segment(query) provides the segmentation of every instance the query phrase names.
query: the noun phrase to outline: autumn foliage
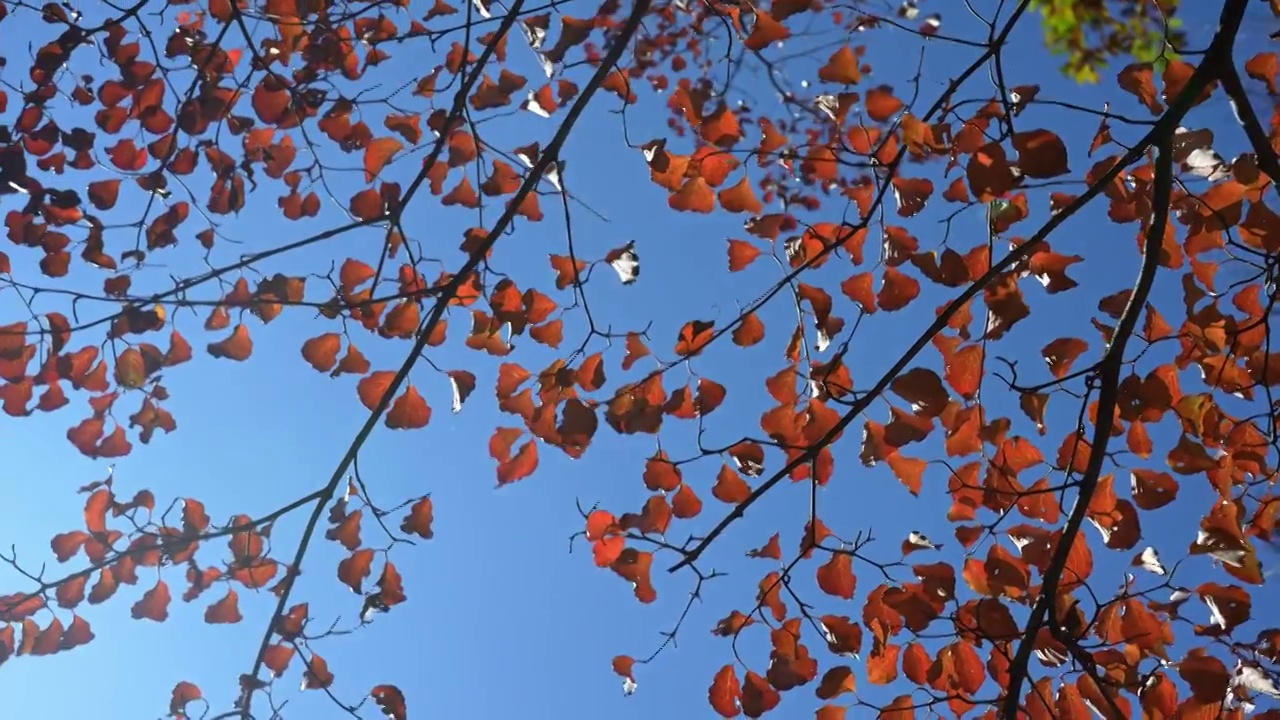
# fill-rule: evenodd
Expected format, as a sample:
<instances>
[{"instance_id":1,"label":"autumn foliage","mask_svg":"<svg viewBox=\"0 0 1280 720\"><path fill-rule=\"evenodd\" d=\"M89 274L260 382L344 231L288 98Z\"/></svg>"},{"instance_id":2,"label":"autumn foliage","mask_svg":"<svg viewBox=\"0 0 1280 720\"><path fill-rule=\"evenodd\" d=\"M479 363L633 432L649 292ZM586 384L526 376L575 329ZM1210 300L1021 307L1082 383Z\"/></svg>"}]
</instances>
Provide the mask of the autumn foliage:
<instances>
[{"instance_id":1,"label":"autumn foliage","mask_svg":"<svg viewBox=\"0 0 1280 720\"><path fill-rule=\"evenodd\" d=\"M604 434L643 450L644 462L612 468L631 501L617 507L587 499L570 534L586 571L616 576L618 603L688 597L654 648L618 648L611 667L631 695L681 632L713 633L724 662L704 668L709 709L720 716L1069 718L1280 718L1280 624L1274 611L1280 357L1269 336L1280 273L1278 54L1240 47L1246 0L1212 2L1218 27L1202 53L1108 65L1102 109L1044 90L1032 67L1011 65L1007 46L1031 16L1031 1L989 4L982 33L948 36L948 2L907 0L894 12L874 3L648 0L558 3L379 0L142 0L122 9L0 0L0 38L30 38L31 55L4 44L0 91L0 207L9 244L0 254L0 404L10 423L45 412L64 420L67 451L110 461L183 432L167 401L200 381L199 363L256 363L255 345L283 324L307 328L290 371L323 374L364 424L327 477L276 509L219 507L116 473L85 479L82 514L49 541L57 572L22 569L29 583L0 590L0 665L123 638L95 637L90 621L111 612L150 622L186 621L195 602L209 624L257 623L262 639L227 676L231 707L189 682L153 691L172 716L253 717L282 677L349 710L407 720L412 687L347 687L325 660L327 634L294 584L309 547L330 542L343 558L323 570L349 597L358 628L410 601L401 572L441 511L427 492L386 502L358 466L372 432L430 432L448 413L489 413L495 484L535 483L548 453L583 459ZM592 153L565 149L590 132L625 143L625 163L601 169L668 223L720 222L725 234L671 238L642 227L608 243L574 231L604 188L580 181ZM687 258L683 243L714 245L722 266L696 269L723 296L713 307L673 301L632 325L617 300ZM891 538L825 497L840 484L876 485L889 514L919 518L919 529ZM699 603L723 577L717 560L745 558L756 573L729 604ZM965 60L888 85L879 68L918 63L906 46ZM229 231L239 216L286 218L292 237L245 237ZM805 494L807 517L770 514L769 501L788 492ZM747 516L770 531L739 548L728 530ZM244 593L270 593L273 615L241 613ZM277 520L303 517L301 537L272 536ZM1249 14L1274 23L1275 1ZM429 215L430 238L410 223Z\"/></svg>"}]
</instances>

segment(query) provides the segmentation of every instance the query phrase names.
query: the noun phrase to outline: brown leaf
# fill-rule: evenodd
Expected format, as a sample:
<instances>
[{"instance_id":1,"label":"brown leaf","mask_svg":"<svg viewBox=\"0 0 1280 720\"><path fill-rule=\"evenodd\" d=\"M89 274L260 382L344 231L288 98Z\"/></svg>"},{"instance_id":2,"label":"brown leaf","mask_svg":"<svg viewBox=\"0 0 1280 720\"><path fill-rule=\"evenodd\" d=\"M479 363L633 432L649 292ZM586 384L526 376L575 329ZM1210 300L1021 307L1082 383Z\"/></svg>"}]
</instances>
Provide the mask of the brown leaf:
<instances>
[{"instance_id":1,"label":"brown leaf","mask_svg":"<svg viewBox=\"0 0 1280 720\"><path fill-rule=\"evenodd\" d=\"M1038 129L1015 133L1012 139L1013 145L1018 154L1017 164L1027 177L1035 179L1048 179L1069 173L1067 150L1062 140L1057 134L1045 129Z\"/></svg>"}]
</instances>

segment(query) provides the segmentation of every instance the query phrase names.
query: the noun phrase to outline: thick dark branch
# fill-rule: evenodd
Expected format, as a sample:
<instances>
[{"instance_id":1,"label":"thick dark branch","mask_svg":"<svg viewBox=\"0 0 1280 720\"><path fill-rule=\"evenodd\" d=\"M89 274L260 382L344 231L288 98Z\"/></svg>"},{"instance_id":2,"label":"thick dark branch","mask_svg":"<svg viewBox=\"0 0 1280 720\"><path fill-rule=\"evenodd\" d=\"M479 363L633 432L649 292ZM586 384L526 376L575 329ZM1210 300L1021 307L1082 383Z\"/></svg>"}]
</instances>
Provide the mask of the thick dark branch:
<instances>
[{"instance_id":1,"label":"thick dark branch","mask_svg":"<svg viewBox=\"0 0 1280 720\"><path fill-rule=\"evenodd\" d=\"M1054 604L1070 551L1085 519L1102 470L1110 437L1127 343L1134 333L1154 282L1168 220L1172 183L1171 142L1177 125L1206 87L1223 75L1223 68L1231 65L1231 50L1248 0L1228 0L1224 5L1218 30L1202 62L1184 89L1153 130L1136 146L1144 150L1154 144L1158 153L1151 199L1153 214L1144 239L1143 263L1132 293L1100 365L1100 387L1095 425L1088 464L1081 478L1074 508L1059 538L1051 561L1044 571L1041 591L1028 620L1011 666L1000 717L1011 720L1018 716L1022 684L1027 679L1029 662L1040 630L1053 619L1048 617Z\"/></svg>"},{"instance_id":2,"label":"thick dark branch","mask_svg":"<svg viewBox=\"0 0 1280 720\"><path fill-rule=\"evenodd\" d=\"M1222 64L1220 77L1224 90L1231 101L1237 118L1250 142L1256 156L1258 166L1272 179L1273 187L1280 175L1280 161L1267 133L1264 129L1247 96L1233 59L1229 57Z\"/></svg>"}]
</instances>

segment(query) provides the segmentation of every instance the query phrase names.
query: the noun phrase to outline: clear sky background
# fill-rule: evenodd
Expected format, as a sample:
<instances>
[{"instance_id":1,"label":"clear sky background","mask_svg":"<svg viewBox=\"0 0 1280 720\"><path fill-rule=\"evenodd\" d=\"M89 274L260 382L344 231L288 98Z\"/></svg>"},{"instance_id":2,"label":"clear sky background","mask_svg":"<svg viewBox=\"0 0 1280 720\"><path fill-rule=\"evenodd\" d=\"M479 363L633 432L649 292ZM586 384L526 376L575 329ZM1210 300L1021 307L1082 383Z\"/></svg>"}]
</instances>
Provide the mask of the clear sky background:
<instances>
[{"instance_id":1,"label":"clear sky background","mask_svg":"<svg viewBox=\"0 0 1280 720\"><path fill-rule=\"evenodd\" d=\"M360 455L360 470L380 506L430 491L435 505L435 539L393 550L410 600L360 630L315 643L335 674L337 698L354 705L376 683L398 684L408 698L411 717L712 717L705 697L714 671L734 658L728 641L708 631L731 610L750 611L759 579L775 564L743 556L778 531L790 560L809 514L807 485L781 486L723 535L701 565L728 574L706 584L672 647L636 671L639 691L627 698L609 664L615 654L648 657L677 620L695 583L692 574L663 572L677 558L661 552L654 563L658 602L641 606L623 579L593 566L588 545L567 540L584 526L575 504L638 511L647 497L640 473L655 444L647 437L619 438L603 424L587 454L577 462L544 445L535 477L498 490L487 444L495 426L520 424L497 410L492 388L498 362L460 346L470 318L451 315L450 342L428 355L436 367L474 371L480 384L459 415L449 414L449 380L422 363L411 378L435 410L428 429L409 432L376 431ZM113 463L118 495L149 487L163 506L176 497L198 497L218 523L239 513L258 516L322 486L367 415L356 398L354 377L333 379L310 368L299 355L302 341L338 327L305 309L289 310L265 329L249 318L255 353L246 364L207 357L203 310L174 312L170 320L197 348L195 361L163 372L177 429ZM640 150L626 147L618 99L602 93L583 117L564 151L576 252L592 260L633 239L643 265L639 282L623 288L603 267L586 287L598 323L626 331L653 323L651 349L669 359L678 326L691 319L729 321L779 277L768 257L731 276L725 261L726 237L745 237L740 216L675 214L649 176ZM166 624L132 620L128 608L154 580L148 572L103 606L81 606L97 640L70 653L11 659L0 672L0 693L13 717L145 718L164 715L174 682L196 682L218 713L231 708L238 675L249 670L275 598L239 588L243 623L213 627L202 622L203 608L223 594L217 587L189 605L176 597ZM82 393L58 413L1 421L6 458L0 477L9 510L0 529L0 548L15 547L21 567L53 577L78 569L83 556L59 568L47 545L52 534L81 527L84 497L75 488L106 477L110 461L83 458L64 437L87 411ZM1088 321L1099 297L1130 286L1139 264L1132 226L1113 226L1098 202L1058 230L1054 250L1087 258L1069 271L1081 287L1056 297L1023 283L1033 314L988 353L1020 358L1025 373L1042 373L1037 350L1054 338L1079 336L1091 343L1083 365L1102 348ZM843 537L874 530L870 556L892 562L908 532L916 529L950 546L942 558L961 562L947 522L946 469L930 466L921 498L913 498L883 466L864 468L857 461L860 426L855 424L837 446L836 476L820 493L820 516ZM708 419L705 444L716 446L759 431L756 418L768 407L761 380L782 368L781 350L794 325L794 308L783 294L762 312L768 339L752 349L716 346L691 364L729 389L727 403ZM906 98L919 64L921 111L980 50L887 29L858 35L873 71L859 90L888 83ZM1040 97L1146 118L1146 111L1106 73L1098 87L1079 87L1062 78L1043 47L1037 17L1015 30L1005 59L1009 85L1040 84ZM222 231L239 244L219 241L210 260L217 266L341 223L342 208L328 197L319 219L291 224L275 208L278 185L268 184ZM903 313L872 315L854 337L850 361L856 388L872 384L952 293L926 283L925 293ZM555 292L547 254L566 252L564 219L556 195L544 193L542 223L522 221L499 243L494 267L569 304L569 292ZM335 579L341 547L319 539L306 559L293 599L310 603L314 626L355 627L362 601ZM406 228L423 252L455 268L463 229L495 220L500 206L477 215L421 195ZM1213 497L1206 482L1189 477L1176 504L1144 517L1144 539L1171 565L1182 557ZM345 235L261 264L260 273L323 274L349 256L375 264L382 233L370 229ZM1047 106L1032 106L1018 125L1053 129L1067 141L1074 181L1105 154L1084 157L1097 120ZM19 37L53 37L29 10L0 22L11 104L0 122L12 122L26 63ZM186 234L180 246L156 253L132 286L141 295L204 269L198 245ZM522 111L481 126L485 140L504 150L551 137L563 112L547 120ZM696 521L672 524L671 541L711 528L729 508L709 495L719 462L709 458L684 471L706 504ZM848 603L818 593L812 560L797 569L798 586L820 612L860 616L862 600L880 582L872 568L858 567L859 593ZM322 692L296 692L302 666L296 659L275 693L293 719L342 716ZM942 201L938 165L914 172L934 180L939 192L921 215L903 222L927 249L941 247L944 219L958 207ZM380 74L382 95L439 61L425 42L390 48L395 60ZM632 144L667 135L664 102L646 89L625 119ZM1187 125L1214 129L1227 159L1246 147L1220 95L1191 115ZM1099 560L1092 581L1101 594L1120 586L1131 553L1103 552L1095 529L1084 528ZM343 157L328 147L321 159L350 171L329 173L334 198L343 203L363 182L358 155ZM398 368L409 343L354 334L375 370ZM955 4L931 0L949 35L982 40L987 30ZM986 239L982 209L975 207L952 221L950 243L962 251ZM695 453L695 423L667 420L661 443L674 458ZM1191 2L1184 22L1195 46L1204 46L1220 3ZM1263 4L1246 21L1240 60L1263 47L1273 26ZM1053 455L1077 408L1055 397L1042 450ZM768 635L756 627L738 642L739 655L760 673L768 666ZM292 557L304 516L296 513L278 523L271 538L277 558ZM1171 320L1180 306L1180 272L1163 272L1153 297ZM77 261L57 286L97 293L105 274ZM1034 437L1012 394L995 390L987 411L1014 419L1014 432ZM807 717L816 706L811 686L786 694L777 717ZM522 338L512 359L536 371L559 355ZM7 245L17 280L38 284L35 254ZM821 58L790 60L786 80L797 87L836 46L822 45ZM837 294L848 263L837 259L808 280ZM1047 216L1046 191L1032 192L1033 215L1012 234L1030 234ZM1192 588L1210 575L1208 558L1191 559L1176 581ZM532 55L515 36L509 66L538 80ZM854 663L863 699L883 702L907 689L872 687ZM123 222L142 210L139 194L126 192L109 217ZM585 336L579 310L566 315L565 352ZM23 317L14 292L0 291L0 322ZM420 152L390 167L385 178L408 183ZM29 582L0 565L0 593L27 590ZM606 354L610 384L623 377L617 344ZM743 75L740 91L768 98L758 75ZM910 455L940 458L939 431ZM1158 468L1173 438L1165 427L1149 466ZM570 2L561 11L578 18L595 12L592 2ZM84 319L112 312L109 305L85 302L78 309ZM128 231L114 231L107 249L117 253L133 241ZM69 313L66 301L46 294L34 306ZM979 76L961 96L985 97L992 85ZM75 69L106 77L86 50ZM833 662L817 637L806 637L825 667ZM100 330L74 337L72 347L101 342ZM837 219L844 206L835 200L814 219ZM1117 140L1133 141L1142 131L1116 126ZM366 544L386 544L366 518ZM936 353L927 349L918 362L940 369ZM669 372L668 390L681 383L685 369ZM130 413L138 400L125 396L117 408ZM1190 614L1204 624L1209 612L1197 604ZM219 542L203 563L226 557ZM889 410L879 403L870 416L883 422ZM193 187L203 201L206 179L198 175ZM181 575L165 571L178 596ZM1268 595L1256 590L1255 616ZM584 67L568 75L584 86ZM976 2L988 14L997 3Z\"/></svg>"}]
</instances>

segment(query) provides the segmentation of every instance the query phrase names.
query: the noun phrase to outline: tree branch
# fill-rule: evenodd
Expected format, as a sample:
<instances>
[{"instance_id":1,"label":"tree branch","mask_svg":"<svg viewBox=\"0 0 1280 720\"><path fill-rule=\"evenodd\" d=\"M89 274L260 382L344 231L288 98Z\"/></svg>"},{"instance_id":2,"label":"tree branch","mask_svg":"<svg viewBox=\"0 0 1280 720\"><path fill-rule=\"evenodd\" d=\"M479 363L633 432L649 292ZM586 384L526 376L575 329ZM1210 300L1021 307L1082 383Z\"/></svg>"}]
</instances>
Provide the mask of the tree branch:
<instances>
[{"instance_id":1,"label":"tree branch","mask_svg":"<svg viewBox=\"0 0 1280 720\"><path fill-rule=\"evenodd\" d=\"M448 306L468 276L476 270L499 238L503 236L526 197L534 191L547 169L558 160L559 152L586 107L628 47L650 6L650 0L636 0L629 16L597 69L567 114L552 140L541 154L485 239L442 290L430 314L421 327L411 351L339 463L317 502L305 528L293 564L294 571L283 582L276 608L263 636L250 676L257 678L276 627L276 619L284 614L298 572L325 506L341 483L353 461L419 358ZM459 90L454 108L465 107L466 98L481 75L481 71L499 43L516 21L523 0L514 0L501 24L477 61L475 70ZM415 191L422 185L430 166L425 166L405 195L402 207L407 206ZM244 698L243 713L249 713L252 692Z\"/></svg>"},{"instance_id":2,"label":"tree branch","mask_svg":"<svg viewBox=\"0 0 1280 720\"><path fill-rule=\"evenodd\" d=\"M1085 519L1102 470L1110 437L1127 343L1135 331L1139 317L1148 299L1159 264L1159 256L1168 220L1172 183L1171 142L1177 125L1206 87L1223 76L1223 67L1231 65L1231 50L1246 7L1246 0L1228 0L1224 5L1218 29L1203 61L1157 125L1136 147L1144 150L1154 144L1158 152L1152 194L1153 214L1144 239L1143 263L1132 293L1100 365L1101 386L1089 461L1080 483L1076 502L1043 575L1043 583L1011 665L1000 717L1011 720L1017 717L1020 704L1021 687L1028 675L1028 666L1039 632L1047 622L1070 551Z\"/></svg>"}]
</instances>

